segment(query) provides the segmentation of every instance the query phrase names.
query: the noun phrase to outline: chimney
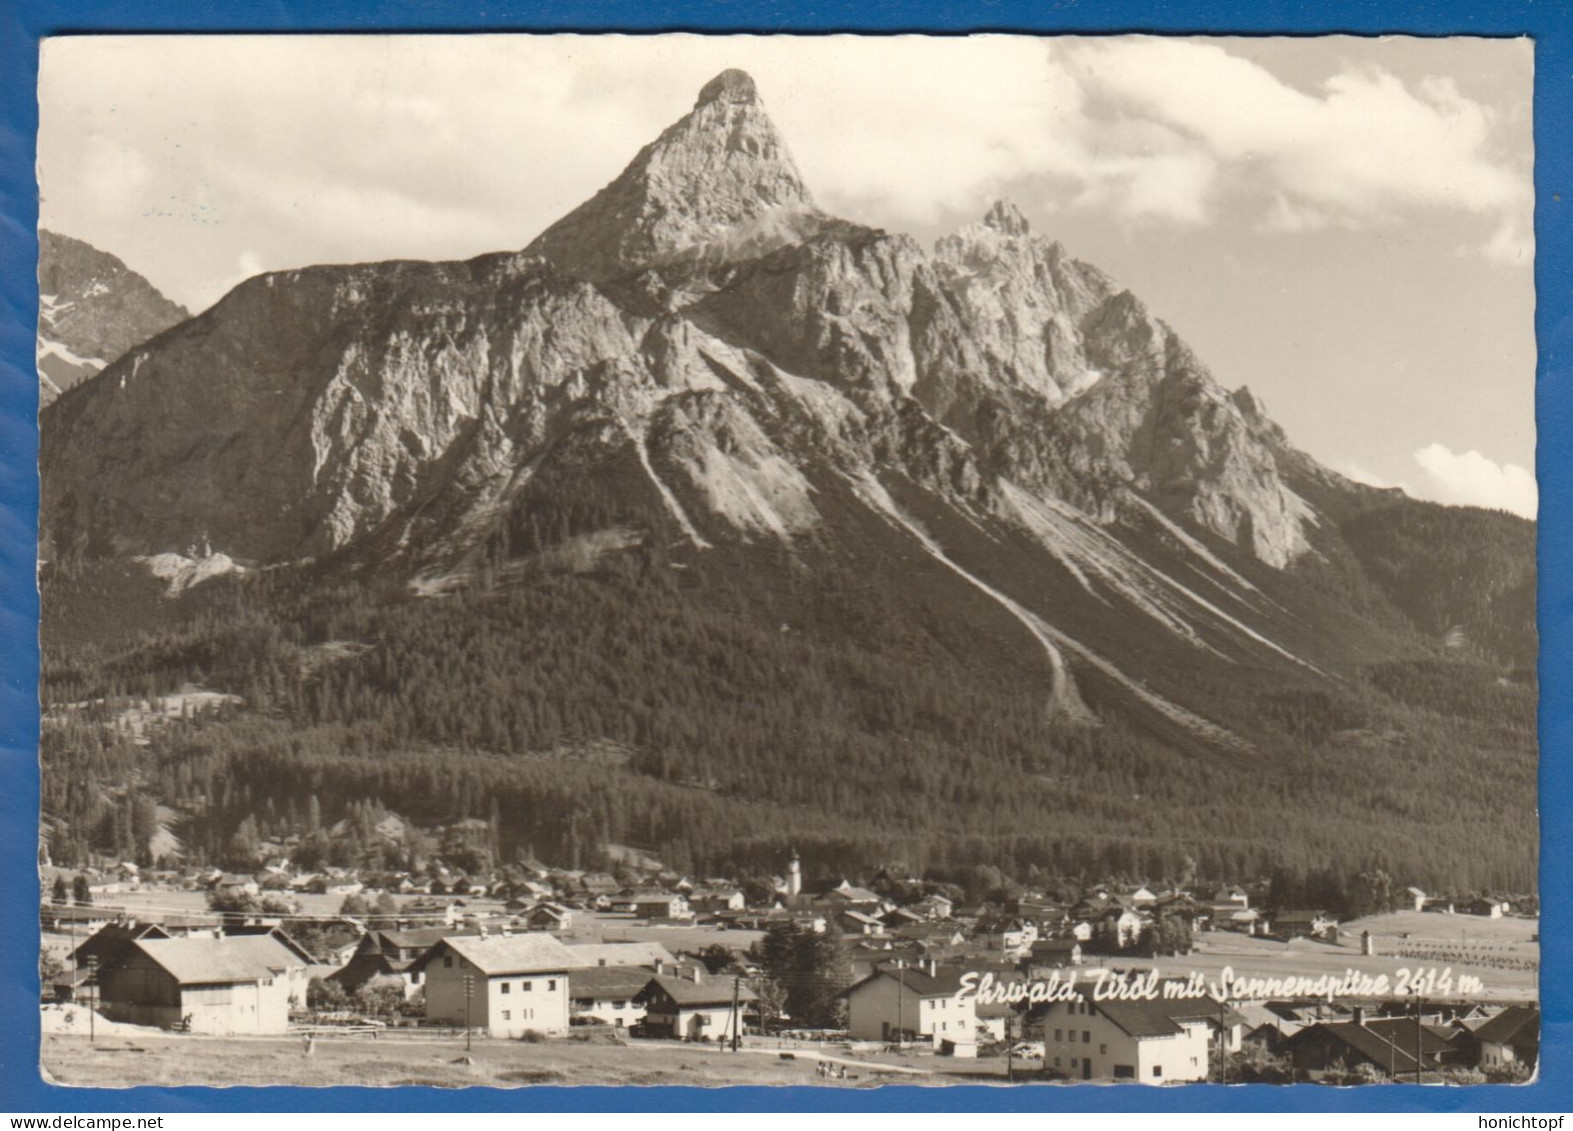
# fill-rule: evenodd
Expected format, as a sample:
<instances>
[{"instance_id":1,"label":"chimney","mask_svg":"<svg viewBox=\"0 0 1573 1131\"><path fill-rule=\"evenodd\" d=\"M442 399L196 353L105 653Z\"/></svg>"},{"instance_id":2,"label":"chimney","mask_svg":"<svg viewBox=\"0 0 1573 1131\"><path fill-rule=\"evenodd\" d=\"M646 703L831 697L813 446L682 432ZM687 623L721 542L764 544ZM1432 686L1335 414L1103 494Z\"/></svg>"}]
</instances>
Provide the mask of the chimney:
<instances>
[{"instance_id":1,"label":"chimney","mask_svg":"<svg viewBox=\"0 0 1573 1131\"><path fill-rule=\"evenodd\" d=\"M1365 1014L1365 1007L1356 1005L1353 1009L1353 1023L1358 1026L1364 1027L1366 1019Z\"/></svg>"},{"instance_id":2,"label":"chimney","mask_svg":"<svg viewBox=\"0 0 1573 1131\"><path fill-rule=\"evenodd\" d=\"M696 984L701 982L702 978L702 969L700 965L696 963L691 970L691 980Z\"/></svg>"},{"instance_id":3,"label":"chimney","mask_svg":"<svg viewBox=\"0 0 1573 1131\"><path fill-rule=\"evenodd\" d=\"M655 974L659 975L664 974L664 960L657 958L654 963Z\"/></svg>"},{"instance_id":4,"label":"chimney","mask_svg":"<svg viewBox=\"0 0 1573 1131\"><path fill-rule=\"evenodd\" d=\"M928 969L927 971L930 977L934 977L937 972L937 960L931 957L928 961L927 965Z\"/></svg>"}]
</instances>

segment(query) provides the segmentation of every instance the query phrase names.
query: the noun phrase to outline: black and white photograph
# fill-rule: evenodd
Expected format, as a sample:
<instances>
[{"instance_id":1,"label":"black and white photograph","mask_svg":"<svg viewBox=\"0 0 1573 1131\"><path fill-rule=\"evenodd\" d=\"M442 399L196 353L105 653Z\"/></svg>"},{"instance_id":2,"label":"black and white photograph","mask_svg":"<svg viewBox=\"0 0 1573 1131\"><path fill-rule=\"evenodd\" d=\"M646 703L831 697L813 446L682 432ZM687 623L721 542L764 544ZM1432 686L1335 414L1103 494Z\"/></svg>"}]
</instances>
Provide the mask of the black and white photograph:
<instances>
[{"instance_id":1,"label":"black and white photograph","mask_svg":"<svg viewBox=\"0 0 1573 1131\"><path fill-rule=\"evenodd\" d=\"M43 40L39 74L40 1073L65 1086L889 1085L1522 1084L1536 1079L1539 1045L1533 48L1530 38L1289 36L71 35Z\"/></svg>"}]
</instances>

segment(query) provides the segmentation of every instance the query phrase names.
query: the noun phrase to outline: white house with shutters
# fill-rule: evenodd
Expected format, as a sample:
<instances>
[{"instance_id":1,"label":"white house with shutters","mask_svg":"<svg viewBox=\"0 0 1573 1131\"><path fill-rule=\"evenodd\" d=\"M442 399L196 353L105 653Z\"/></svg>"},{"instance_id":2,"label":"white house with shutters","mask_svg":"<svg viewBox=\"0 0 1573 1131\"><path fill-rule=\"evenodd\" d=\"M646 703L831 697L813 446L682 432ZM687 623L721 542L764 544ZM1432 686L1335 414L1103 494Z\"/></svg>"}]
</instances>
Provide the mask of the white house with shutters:
<instances>
[{"instance_id":1,"label":"white house with shutters","mask_svg":"<svg viewBox=\"0 0 1573 1131\"><path fill-rule=\"evenodd\" d=\"M495 1037L518 1037L531 1030L545 1034L567 1032L571 1009L569 972L581 963L565 945L547 933L530 933L510 936L456 936L443 939L424 954L416 964L425 974L425 1006L428 1021L479 1030Z\"/></svg>"}]
</instances>

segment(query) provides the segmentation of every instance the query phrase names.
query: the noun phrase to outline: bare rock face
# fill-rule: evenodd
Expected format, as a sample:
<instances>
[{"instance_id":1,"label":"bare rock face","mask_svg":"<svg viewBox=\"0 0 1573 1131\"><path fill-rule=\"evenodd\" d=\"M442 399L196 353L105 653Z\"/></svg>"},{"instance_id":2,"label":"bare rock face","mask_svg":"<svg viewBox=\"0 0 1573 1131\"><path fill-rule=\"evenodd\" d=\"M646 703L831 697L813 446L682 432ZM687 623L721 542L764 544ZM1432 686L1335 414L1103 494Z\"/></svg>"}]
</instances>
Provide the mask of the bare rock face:
<instances>
[{"instance_id":1,"label":"bare rock face","mask_svg":"<svg viewBox=\"0 0 1573 1131\"><path fill-rule=\"evenodd\" d=\"M1072 259L1061 246L1032 233L1024 216L1013 206L998 202L982 220L938 242L916 345L927 401L945 418L954 406L975 403L977 391L967 384L1028 394L1055 406L1102 376L1088 358L1080 324L1108 297L1113 285L1099 271Z\"/></svg>"},{"instance_id":2,"label":"bare rock face","mask_svg":"<svg viewBox=\"0 0 1573 1131\"><path fill-rule=\"evenodd\" d=\"M182 325L154 348L133 351L97 383L58 402L59 420L43 430L41 458L46 526L60 544L105 553L141 552L148 546L179 548L200 537L240 559L274 561L327 554L368 533L431 487L428 478L453 476L509 448L531 449L543 439L553 410L600 387L638 378L636 329L598 292L535 258L514 256L459 264L387 264L281 273L249 280L205 314Z\"/></svg>"},{"instance_id":3,"label":"bare rock face","mask_svg":"<svg viewBox=\"0 0 1573 1131\"><path fill-rule=\"evenodd\" d=\"M44 529L60 552L117 555L177 554L198 543L247 565L322 556L373 543L379 560L430 561L477 544L533 476L569 458L579 468L605 459L640 475L679 533L700 548L728 538L794 540L821 526L820 483L857 483L868 496L882 476L917 485L968 516L1003 513L991 500L1023 490L1117 527L1133 492L1175 521L1232 543L1267 565L1285 567L1306 551L1311 509L1285 485L1279 464L1293 451L1252 399L1223 392L1189 350L1129 292L1032 230L1019 210L1001 203L927 253L910 239L826 217L814 204L747 74L728 70L703 87L694 109L643 150L616 180L521 251L459 263L386 263L278 273L247 281L208 312L139 347L51 409L42 440Z\"/></svg>"},{"instance_id":4,"label":"bare rock face","mask_svg":"<svg viewBox=\"0 0 1573 1131\"><path fill-rule=\"evenodd\" d=\"M908 314L914 275L923 258L920 248L910 239L851 225L839 224L808 241L779 250L735 272L725 286L690 308L694 319L718 325L725 334L755 346L790 371L845 387L858 387L894 395L910 391L916 380Z\"/></svg>"},{"instance_id":5,"label":"bare rock face","mask_svg":"<svg viewBox=\"0 0 1573 1131\"><path fill-rule=\"evenodd\" d=\"M1273 448L1182 342L1137 299L1095 268L1071 259L1061 246L1034 235L1018 209L997 203L982 221L940 241L913 308L918 375L915 393L931 411L984 451L991 468L1014 482L1028 484L1108 521L1118 517L1117 502L1128 488L1139 491L1167 512L1244 548L1266 564L1284 568L1309 548L1303 527L1311 511L1281 480Z\"/></svg>"},{"instance_id":6,"label":"bare rock face","mask_svg":"<svg viewBox=\"0 0 1573 1131\"><path fill-rule=\"evenodd\" d=\"M763 108L750 75L730 69L705 85L693 110L640 152L616 180L539 236L527 250L543 256L576 277L601 282L640 268L687 260L728 262L751 258L814 232L824 220L807 190L784 143Z\"/></svg>"},{"instance_id":7,"label":"bare rock face","mask_svg":"<svg viewBox=\"0 0 1573 1131\"><path fill-rule=\"evenodd\" d=\"M132 348L189 317L187 310L165 298L151 283L115 257L76 239L41 229L39 270L40 310L38 360L41 408L48 405L63 391L92 376Z\"/></svg>"}]
</instances>

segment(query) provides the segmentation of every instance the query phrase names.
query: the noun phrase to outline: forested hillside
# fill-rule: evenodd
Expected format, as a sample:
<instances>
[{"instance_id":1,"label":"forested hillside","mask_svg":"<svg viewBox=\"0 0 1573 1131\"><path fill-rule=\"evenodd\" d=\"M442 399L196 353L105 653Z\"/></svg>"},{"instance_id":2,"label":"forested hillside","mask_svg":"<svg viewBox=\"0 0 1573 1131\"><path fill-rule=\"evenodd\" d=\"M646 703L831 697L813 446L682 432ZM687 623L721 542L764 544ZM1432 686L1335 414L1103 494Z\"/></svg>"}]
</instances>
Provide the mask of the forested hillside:
<instances>
[{"instance_id":1,"label":"forested hillside","mask_svg":"<svg viewBox=\"0 0 1573 1131\"><path fill-rule=\"evenodd\" d=\"M1295 681L1265 672L1235 671L1227 688L1201 669L1177 665L1167 676L1206 700L1234 704L1225 720L1251 747L1232 754L1176 744L1173 733L1110 712L1094 727L1053 720L1043 705L1041 660L987 601L959 610L927 601L922 569L910 570L903 590L827 557L810 560L759 546L697 554L663 549L647 512L611 506L588 487L583 498L556 489L560 507L537 506L507 560L439 598L389 594L386 583L331 570L281 570L214 581L177 603L144 597L167 626L107 646L46 642L43 692L49 704L111 703L52 712L45 730L46 812L55 821L54 853L67 862L93 848L142 855L149 802L175 807L188 851L223 862L242 823L254 839L309 833L308 798L327 822L372 804L432 826L464 817L494 821L504 857L525 850L564 864L593 864L605 842L644 844L679 869L769 869L792 843L812 862L853 869L894 862L939 872L984 863L1014 874L1174 876L1192 859L1206 875L1260 875L1275 867L1383 868L1424 883L1523 890L1533 887L1534 687L1478 653L1443 647L1360 667L1353 678ZM145 747L108 725L117 697L166 695L190 683L237 695L243 705L148 729ZM103 579L90 568L45 583L78 607ZM603 530L629 531L616 552L590 551Z\"/></svg>"}]
</instances>

